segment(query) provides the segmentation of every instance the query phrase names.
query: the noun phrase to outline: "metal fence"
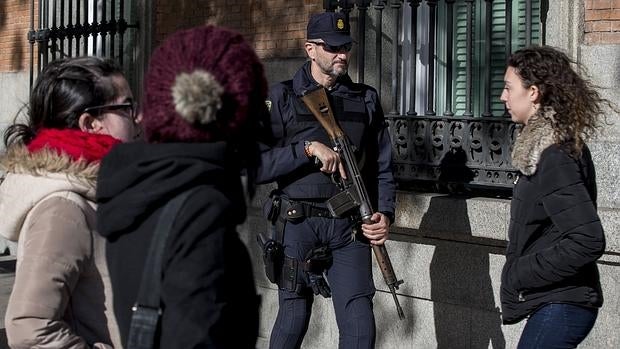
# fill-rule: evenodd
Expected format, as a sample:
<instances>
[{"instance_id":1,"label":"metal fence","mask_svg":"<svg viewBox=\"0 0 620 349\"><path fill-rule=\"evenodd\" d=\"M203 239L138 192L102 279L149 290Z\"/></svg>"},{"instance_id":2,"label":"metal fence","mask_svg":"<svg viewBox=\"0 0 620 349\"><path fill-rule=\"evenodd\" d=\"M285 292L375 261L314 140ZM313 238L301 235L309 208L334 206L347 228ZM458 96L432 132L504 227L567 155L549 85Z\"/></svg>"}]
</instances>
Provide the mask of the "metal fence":
<instances>
[{"instance_id":1,"label":"metal fence","mask_svg":"<svg viewBox=\"0 0 620 349\"><path fill-rule=\"evenodd\" d=\"M356 43L357 79L362 83L371 74L376 78L370 83L382 93L384 107L388 105L386 116L390 125L394 153L395 175L401 187L420 186L434 190L491 189L491 193L506 192L512 187L517 171L511 166L510 155L516 130L499 99L503 85L503 74L507 57L516 49L534 44L544 44L547 1L529 0L451 0L437 1L405 0L324 0L324 8L328 11L341 11L351 18ZM365 66L368 58L373 59L373 65ZM392 78L385 79L386 72Z\"/></svg>"},{"instance_id":2,"label":"metal fence","mask_svg":"<svg viewBox=\"0 0 620 349\"><path fill-rule=\"evenodd\" d=\"M49 62L62 57L69 57L91 55L115 59L128 74L129 81L135 64L134 51L137 45L131 43L130 30L139 28L137 24L129 24L128 13L134 5L132 1L118 0L31 0L30 17L30 30L28 34L28 40L31 46L30 61L30 87L32 88L35 71L39 71ZM39 19L35 28L35 18Z\"/></svg>"}]
</instances>

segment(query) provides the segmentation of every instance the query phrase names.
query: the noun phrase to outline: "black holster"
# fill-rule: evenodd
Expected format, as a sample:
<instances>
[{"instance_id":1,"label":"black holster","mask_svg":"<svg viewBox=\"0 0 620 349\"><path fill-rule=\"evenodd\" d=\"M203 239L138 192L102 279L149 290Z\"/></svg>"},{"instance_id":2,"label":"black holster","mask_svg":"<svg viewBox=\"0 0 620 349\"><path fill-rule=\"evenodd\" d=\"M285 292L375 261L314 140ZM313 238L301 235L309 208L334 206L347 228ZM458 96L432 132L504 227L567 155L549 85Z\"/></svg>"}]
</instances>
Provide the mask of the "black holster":
<instances>
[{"instance_id":1,"label":"black holster","mask_svg":"<svg viewBox=\"0 0 620 349\"><path fill-rule=\"evenodd\" d=\"M263 253L263 259L266 275L270 282L277 284L279 288L297 293L301 292L305 285L306 276L304 272L315 271L319 273L328 268L331 263L331 253L326 247L312 250L303 262L292 257L285 255L283 243L284 237L284 229L287 222L295 223L303 220L308 217L333 217L327 208L319 207L304 202L292 201L285 197L276 190L270 194L270 199L263 208L263 212L268 221L269 238L259 233L257 238Z\"/></svg>"},{"instance_id":2,"label":"black holster","mask_svg":"<svg viewBox=\"0 0 620 349\"><path fill-rule=\"evenodd\" d=\"M284 223L281 218L282 200L277 190L270 192L270 200L265 203L264 210L264 214L268 221L268 226L269 236L267 237L260 233L258 234L257 239L262 251L262 256L265 269L265 273L270 282L275 284L279 284L283 266L284 260L283 233Z\"/></svg>"},{"instance_id":3,"label":"black holster","mask_svg":"<svg viewBox=\"0 0 620 349\"><path fill-rule=\"evenodd\" d=\"M260 232L257 237L258 241L263 253L262 257L263 259L265 269L265 273L270 282L277 284L279 283L280 275L282 270L284 258L284 250L282 244L272 239L266 239Z\"/></svg>"}]
</instances>

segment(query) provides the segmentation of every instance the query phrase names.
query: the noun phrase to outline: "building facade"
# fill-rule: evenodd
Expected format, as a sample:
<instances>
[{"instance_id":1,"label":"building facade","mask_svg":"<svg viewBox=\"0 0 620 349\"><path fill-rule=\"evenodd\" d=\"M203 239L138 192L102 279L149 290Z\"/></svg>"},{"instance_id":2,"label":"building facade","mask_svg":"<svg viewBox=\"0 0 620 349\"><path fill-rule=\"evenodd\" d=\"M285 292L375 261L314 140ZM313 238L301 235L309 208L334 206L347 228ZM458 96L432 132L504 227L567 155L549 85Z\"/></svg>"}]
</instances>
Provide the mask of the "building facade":
<instances>
[{"instance_id":1,"label":"building facade","mask_svg":"<svg viewBox=\"0 0 620 349\"><path fill-rule=\"evenodd\" d=\"M252 43L265 66L270 83L288 79L305 60L303 47L308 15L327 10L345 11L350 17L355 41L351 70L351 78L378 87L391 129L398 182L397 212L388 246L397 276L405 281L397 293L407 319L400 321L378 269L374 270L376 293L377 348L514 348L524 323L503 327L499 307L499 287L508 227L510 182L514 172L508 160L514 130L499 101L505 58L517 48L536 43L559 47L584 66L594 83L608 100L620 101L620 0L576 0L554 1L522 0L367 1L273 0L159 0L149 1L75 0L74 5L90 3L86 22L103 22L102 11L107 14L107 22L119 18L119 10L112 16L111 8L124 8L129 28L125 36L124 52L126 69L137 89L150 51L169 34L179 29L210 22L240 31ZM605 301L594 329L581 347L588 348L620 348L620 313L620 186L616 180L620 175L620 116L609 111L606 124L590 145L598 173L599 211L607 236L606 254L599 260ZM9 123L28 95L31 45L27 35L43 9L37 1L4 0L0 6L0 80L2 113L0 127ZM254 257L255 276L263 301L259 347L266 347L277 308L277 289L264 278L260 254L254 235L256 227L267 227L260 215L260 207L271 187L263 186L252 201L249 220L240 229ZM330 301L318 297L303 348L328 348L336 346L338 333ZM93 32L84 34L90 37L86 52L98 54L110 53L110 42L93 41ZM48 6L48 26L35 24L35 31L54 25ZM33 60L35 75L38 68L38 51ZM97 29L100 38L112 32ZM56 45L66 52L68 43Z\"/></svg>"}]
</instances>

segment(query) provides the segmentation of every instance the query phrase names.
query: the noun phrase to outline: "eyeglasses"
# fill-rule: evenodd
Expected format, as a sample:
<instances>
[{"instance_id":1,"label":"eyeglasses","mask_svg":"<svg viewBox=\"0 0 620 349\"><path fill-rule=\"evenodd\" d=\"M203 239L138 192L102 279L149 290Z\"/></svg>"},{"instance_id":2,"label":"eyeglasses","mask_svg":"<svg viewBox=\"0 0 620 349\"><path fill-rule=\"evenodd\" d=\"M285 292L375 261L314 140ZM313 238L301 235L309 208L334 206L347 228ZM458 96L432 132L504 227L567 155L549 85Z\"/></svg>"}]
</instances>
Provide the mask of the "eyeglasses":
<instances>
[{"instance_id":1,"label":"eyeglasses","mask_svg":"<svg viewBox=\"0 0 620 349\"><path fill-rule=\"evenodd\" d=\"M338 53L347 52L351 51L352 47L352 43L348 43L343 45L337 46L335 46L329 45L323 42L309 42L311 43L320 46L322 46L325 51L331 53Z\"/></svg>"},{"instance_id":2,"label":"eyeglasses","mask_svg":"<svg viewBox=\"0 0 620 349\"><path fill-rule=\"evenodd\" d=\"M127 102L129 103L112 104L96 106L85 108L82 113L89 113L99 117L102 114L110 112L114 113L123 117L127 117L134 122L137 115L137 103L133 102Z\"/></svg>"}]
</instances>

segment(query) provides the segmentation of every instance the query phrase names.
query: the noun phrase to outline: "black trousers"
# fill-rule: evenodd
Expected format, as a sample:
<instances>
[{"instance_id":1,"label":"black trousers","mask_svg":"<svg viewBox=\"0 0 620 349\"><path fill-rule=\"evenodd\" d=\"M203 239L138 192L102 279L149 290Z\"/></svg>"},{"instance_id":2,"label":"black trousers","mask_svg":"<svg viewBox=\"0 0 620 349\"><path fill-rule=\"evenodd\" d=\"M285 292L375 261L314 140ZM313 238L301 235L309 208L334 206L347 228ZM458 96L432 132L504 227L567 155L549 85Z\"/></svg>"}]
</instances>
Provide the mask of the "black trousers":
<instances>
[{"instance_id":1,"label":"black trousers","mask_svg":"<svg viewBox=\"0 0 620 349\"><path fill-rule=\"evenodd\" d=\"M285 254L301 261L309 250L326 244L332 250L333 260L332 266L325 272L332 291L332 299L339 332L339 348L373 348L375 340L375 324L372 301L375 291L372 275L371 262L371 249L368 244L351 239L352 223L349 219L336 219L316 217L310 217L298 222L287 222L284 231ZM307 286L307 276L302 272L297 279L306 286L300 294L281 289L279 291L279 305L278 314L270 337L270 348L299 348L308 329L314 296L310 287Z\"/></svg>"}]
</instances>

